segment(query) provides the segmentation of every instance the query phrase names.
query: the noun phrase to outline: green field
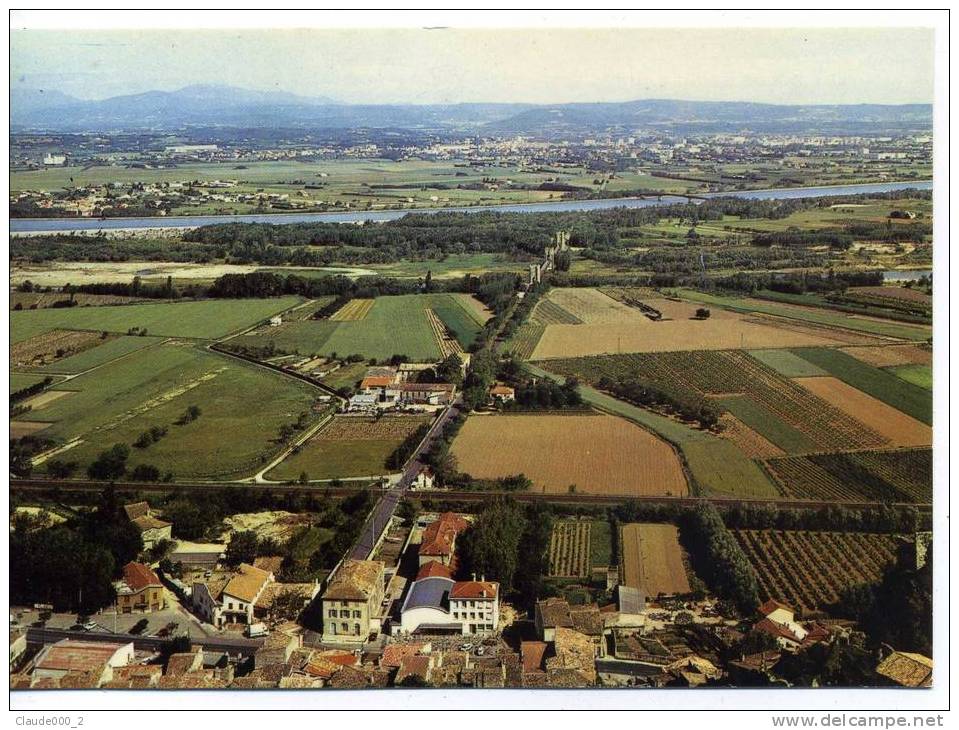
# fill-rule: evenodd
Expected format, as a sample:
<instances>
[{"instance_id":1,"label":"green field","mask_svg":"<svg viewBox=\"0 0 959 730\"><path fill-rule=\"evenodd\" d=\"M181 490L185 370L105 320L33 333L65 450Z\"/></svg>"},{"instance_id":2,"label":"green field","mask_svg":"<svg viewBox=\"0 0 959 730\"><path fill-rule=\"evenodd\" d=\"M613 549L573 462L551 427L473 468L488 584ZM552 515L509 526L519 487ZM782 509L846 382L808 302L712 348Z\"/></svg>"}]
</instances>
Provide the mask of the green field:
<instances>
[{"instance_id":1,"label":"green field","mask_svg":"<svg viewBox=\"0 0 959 730\"><path fill-rule=\"evenodd\" d=\"M79 307L68 309L51 309L16 311L10 314L11 340L16 343L55 328L125 333L133 327L145 328L149 334L176 337L214 339L256 324L301 302L298 297L280 297L268 299L232 299L94 307Z\"/></svg>"},{"instance_id":2,"label":"green field","mask_svg":"<svg viewBox=\"0 0 959 730\"><path fill-rule=\"evenodd\" d=\"M815 444L801 432L784 422L772 412L759 403L748 397L740 396L730 396L720 400L720 404L741 421L768 440L788 453L808 453L817 450Z\"/></svg>"},{"instance_id":3,"label":"green field","mask_svg":"<svg viewBox=\"0 0 959 730\"><path fill-rule=\"evenodd\" d=\"M329 479L384 475L390 472L385 465L385 461L398 445L398 441L384 440L348 440L326 441L314 439L293 455L266 474L267 479L282 481L298 479L302 472L306 472L310 479Z\"/></svg>"},{"instance_id":4,"label":"green field","mask_svg":"<svg viewBox=\"0 0 959 730\"><path fill-rule=\"evenodd\" d=\"M129 336L125 335L107 340L91 348L41 367L36 368L36 372L66 374L70 375L80 373L102 365L134 352L163 342L162 338L147 336Z\"/></svg>"},{"instance_id":5,"label":"green field","mask_svg":"<svg viewBox=\"0 0 959 730\"><path fill-rule=\"evenodd\" d=\"M895 374L899 378L931 392L933 383L932 374L932 368L927 365L917 365L906 365L887 368L885 369Z\"/></svg>"},{"instance_id":6,"label":"green field","mask_svg":"<svg viewBox=\"0 0 959 730\"><path fill-rule=\"evenodd\" d=\"M914 326L902 323L869 319L818 308L778 304L752 298L714 295L689 289L683 289L679 292L682 297L693 301L741 312L754 312L789 318L823 325L839 327L859 332L920 342L928 339L931 335L931 328L919 325Z\"/></svg>"},{"instance_id":7,"label":"green field","mask_svg":"<svg viewBox=\"0 0 959 730\"><path fill-rule=\"evenodd\" d=\"M927 424L932 424L932 394L927 390L904 380L889 372L869 365L839 350L824 348L800 348L792 350L803 358L827 371L831 375L905 413Z\"/></svg>"},{"instance_id":8,"label":"green field","mask_svg":"<svg viewBox=\"0 0 959 730\"><path fill-rule=\"evenodd\" d=\"M10 372L10 392L11 394L29 387L43 381L45 376L36 374L16 372Z\"/></svg>"},{"instance_id":9,"label":"green field","mask_svg":"<svg viewBox=\"0 0 959 730\"><path fill-rule=\"evenodd\" d=\"M707 432L691 428L679 422L619 400L586 385L580 385L579 391L585 402L600 410L620 416L647 428L678 448L682 454L700 494L723 494L762 497L776 497L779 493L763 470L731 442ZM528 373L562 382L563 377L524 362L523 367Z\"/></svg>"},{"instance_id":10,"label":"green field","mask_svg":"<svg viewBox=\"0 0 959 730\"><path fill-rule=\"evenodd\" d=\"M379 296L365 318L353 321L309 320L289 322L275 328L268 327L235 339L233 343L251 346L264 346L271 342L280 350L307 355L336 355L343 357L354 354L383 361L395 354L407 355L412 361L425 362L439 360L440 351L425 312L428 307L433 309L466 348L481 329L474 316L451 295L445 294Z\"/></svg>"},{"instance_id":11,"label":"green field","mask_svg":"<svg viewBox=\"0 0 959 730\"><path fill-rule=\"evenodd\" d=\"M610 523L606 520L595 520L590 522L590 568L612 565L612 549Z\"/></svg>"},{"instance_id":12,"label":"green field","mask_svg":"<svg viewBox=\"0 0 959 730\"><path fill-rule=\"evenodd\" d=\"M153 464L163 472L172 471L177 478L242 476L251 473L267 456L281 447L276 441L280 426L296 422L300 413L309 412L316 391L308 385L255 366L193 346L167 344L137 352L74 379L66 385L72 393L24 415L23 419L53 423L43 434L63 443L80 437L83 442L63 453L59 459L79 462L82 471L103 449L120 442L131 446L140 434L154 425L168 428L167 436L144 449L131 448L129 469L139 464ZM190 405L200 406L202 413L195 421L180 426L175 423Z\"/></svg>"},{"instance_id":13,"label":"green field","mask_svg":"<svg viewBox=\"0 0 959 730\"><path fill-rule=\"evenodd\" d=\"M482 328L473 315L452 296L438 295L430 295L430 306L454 335L464 349L468 348L474 341Z\"/></svg>"},{"instance_id":14,"label":"green field","mask_svg":"<svg viewBox=\"0 0 959 730\"><path fill-rule=\"evenodd\" d=\"M358 381L362 379L365 372L368 367L367 363L363 362L346 363L329 375L322 378L322 382L329 387L335 389L339 389L345 387L354 389Z\"/></svg>"},{"instance_id":15,"label":"green field","mask_svg":"<svg viewBox=\"0 0 959 730\"><path fill-rule=\"evenodd\" d=\"M730 441L713 436L709 441L696 441L683 444L681 449L691 473L696 481L699 495L726 495L762 498L773 498L779 496L779 492L762 469L752 460L745 456L739 448Z\"/></svg>"},{"instance_id":16,"label":"green field","mask_svg":"<svg viewBox=\"0 0 959 730\"><path fill-rule=\"evenodd\" d=\"M749 355L773 369L785 377L810 377L828 375L825 371L788 350L776 349L772 350L748 350Z\"/></svg>"}]
</instances>

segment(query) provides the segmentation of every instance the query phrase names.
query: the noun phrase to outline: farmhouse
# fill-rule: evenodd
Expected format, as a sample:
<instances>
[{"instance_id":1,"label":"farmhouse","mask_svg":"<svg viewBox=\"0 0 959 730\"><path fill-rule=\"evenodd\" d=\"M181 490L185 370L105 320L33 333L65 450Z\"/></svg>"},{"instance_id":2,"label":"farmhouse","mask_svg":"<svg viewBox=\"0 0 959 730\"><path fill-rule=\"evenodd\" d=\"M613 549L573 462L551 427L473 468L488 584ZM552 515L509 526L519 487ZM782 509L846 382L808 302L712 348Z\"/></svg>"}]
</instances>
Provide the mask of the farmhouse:
<instances>
[{"instance_id":1,"label":"farmhouse","mask_svg":"<svg viewBox=\"0 0 959 730\"><path fill-rule=\"evenodd\" d=\"M161 540L169 540L172 536L172 523L161 520L155 517L147 501L124 505L124 510L129 520L133 522L140 532L143 543L144 549L148 550Z\"/></svg>"},{"instance_id":2,"label":"farmhouse","mask_svg":"<svg viewBox=\"0 0 959 730\"><path fill-rule=\"evenodd\" d=\"M399 399L402 404L427 405L448 405L452 402L456 390L455 385L448 383L403 383L397 386L399 393Z\"/></svg>"},{"instance_id":3,"label":"farmhouse","mask_svg":"<svg viewBox=\"0 0 959 730\"><path fill-rule=\"evenodd\" d=\"M215 576L203 581L194 581L192 595L193 607L205 620L220 628L229 623L250 624L254 622L256 604L270 583L275 581L273 573L242 563L235 573Z\"/></svg>"},{"instance_id":4,"label":"farmhouse","mask_svg":"<svg viewBox=\"0 0 959 730\"><path fill-rule=\"evenodd\" d=\"M155 573L146 565L135 562L130 562L123 567L123 578L115 584L117 595L116 603L119 613L130 613L136 611L149 612L162 610L166 604L164 587Z\"/></svg>"},{"instance_id":5,"label":"farmhouse","mask_svg":"<svg viewBox=\"0 0 959 730\"><path fill-rule=\"evenodd\" d=\"M503 403L510 402L515 400L515 389L502 383L495 383L490 389L490 398L493 403Z\"/></svg>"},{"instance_id":6,"label":"farmhouse","mask_svg":"<svg viewBox=\"0 0 959 730\"><path fill-rule=\"evenodd\" d=\"M385 565L380 561L346 560L334 575L322 597L323 640L334 642L364 642L372 635L380 631L382 623Z\"/></svg>"},{"instance_id":7,"label":"farmhouse","mask_svg":"<svg viewBox=\"0 0 959 730\"><path fill-rule=\"evenodd\" d=\"M794 611L790 607L771 598L759 608L759 613L763 618L754 626L754 630L767 634L773 637L781 647L789 651L796 651L801 647L809 632L801 625L795 621Z\"/></svg>"}]
</instances>

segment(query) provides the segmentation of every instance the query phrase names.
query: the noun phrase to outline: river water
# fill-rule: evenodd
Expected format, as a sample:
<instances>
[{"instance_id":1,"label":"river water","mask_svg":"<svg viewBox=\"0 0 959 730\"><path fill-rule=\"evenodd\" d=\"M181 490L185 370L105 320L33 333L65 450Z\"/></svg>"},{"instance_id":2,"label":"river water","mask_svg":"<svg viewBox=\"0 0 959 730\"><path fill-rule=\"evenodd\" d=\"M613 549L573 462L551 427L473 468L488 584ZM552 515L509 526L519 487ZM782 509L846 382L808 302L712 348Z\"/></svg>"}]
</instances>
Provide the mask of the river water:
<instances>
[{"instance_id":1,"label":"river water","mask_svg":"<svg viewBox=\"0 0 959 730\"><path fill-rule=\"evenodd\" d=\"M590 211L623 207L638 208L686 201L681 197L664 195L660 198L626 198L578 200L485 206L368 211L357 211L337 213L221 215L111 218L106 219L78 218L10 219L10 233L65 232L157 228L176 229L235 222L285 224L311 222L336 222L341 223L380 222L398 219L410 213L431 214L446 212L472 213L493 211L507 213L533 213ZM734 196L749 199L792 199L893 191L912 188L923 190L932 189L932 181L916 181L743 191L704 194L700 197L710 198Z\"/></svg>"}]
</instances>

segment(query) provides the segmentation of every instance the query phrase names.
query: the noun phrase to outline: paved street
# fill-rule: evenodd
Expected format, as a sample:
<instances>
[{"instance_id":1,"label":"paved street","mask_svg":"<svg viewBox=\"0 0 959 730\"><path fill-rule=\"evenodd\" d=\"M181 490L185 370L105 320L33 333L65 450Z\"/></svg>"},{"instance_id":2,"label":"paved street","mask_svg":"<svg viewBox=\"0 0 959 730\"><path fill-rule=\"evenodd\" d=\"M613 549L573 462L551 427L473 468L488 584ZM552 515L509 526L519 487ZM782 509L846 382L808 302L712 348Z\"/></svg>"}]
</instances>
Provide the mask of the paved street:
<instances>
[{"instance_id":1,"label":"paved street","mask_svg":"<svg viewBox=\"0 0 959 730\"><path fill-rule=\"evenodd\" d=\"M452 405L447 408L432 427L417 450L413 454L400 480L380 498L364 525L356 544L349 556L351 559L364 560L370 557L377 539L394 514L399 503L404 497L417 473L423 465L419 457L428 450L437 437L441 434L448 421L460 413L461 399L459 395Z\"/></svg>"}]
</instances>

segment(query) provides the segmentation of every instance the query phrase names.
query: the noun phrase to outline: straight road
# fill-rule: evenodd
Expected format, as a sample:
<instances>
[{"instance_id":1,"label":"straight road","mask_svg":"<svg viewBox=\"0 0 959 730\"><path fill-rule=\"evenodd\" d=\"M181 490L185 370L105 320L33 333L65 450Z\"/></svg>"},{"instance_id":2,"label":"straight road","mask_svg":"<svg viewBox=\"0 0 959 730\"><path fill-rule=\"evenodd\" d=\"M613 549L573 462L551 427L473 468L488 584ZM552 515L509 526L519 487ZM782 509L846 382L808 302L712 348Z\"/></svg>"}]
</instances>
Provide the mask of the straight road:
<instances>
[{"instance_id":1,"label":"straight road","mask_svg":"<svg viewBox=\"0 0 959 730\"><path fill-rule=\"evenodd\" d=\"M453 403L444 411L431 428L411 457L399 481L383 495L374 507L362 529L359 538L348 556L350 559L365 560L369 558L380 535L386 527L419 471L424 466L420 458L426 452L442 432L448 422L460 413L461 397L457 396Z\"/></svg>"}]
</instances>

